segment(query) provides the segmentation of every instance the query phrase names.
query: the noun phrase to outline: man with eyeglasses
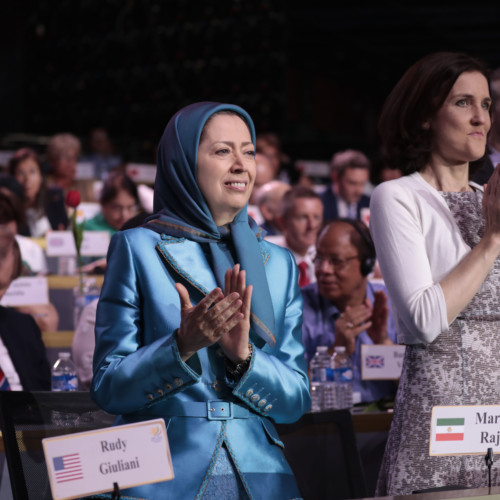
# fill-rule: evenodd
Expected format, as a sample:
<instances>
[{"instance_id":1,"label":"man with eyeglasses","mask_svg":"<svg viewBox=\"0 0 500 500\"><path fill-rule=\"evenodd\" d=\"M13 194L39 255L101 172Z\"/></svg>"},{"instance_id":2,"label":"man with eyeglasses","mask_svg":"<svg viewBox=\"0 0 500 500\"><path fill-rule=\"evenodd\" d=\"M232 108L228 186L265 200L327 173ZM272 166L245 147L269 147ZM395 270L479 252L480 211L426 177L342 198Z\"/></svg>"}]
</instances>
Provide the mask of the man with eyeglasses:
<instances>
[{"instance_id":1,"label":"man with eyeglasses","mask_svg":"<svg viewBox=\"0 0 500 500\"><path fill-rule=\"evenodd\" d=\"M319 235L316 247L317 251L314 261L317 282L302 288L304 302L303 311L303 340L306 350L306 357L308 362L313 358L317 345L327 345L331 355L335 346L345 346L352 359L354 371L353 403L377 401L384 398L391 398L395 395L396 385L391 381L361 381L361 344L392 344L396 342L396 329L390 304L384 284L380 281L370 280L376 260L375 251L368 228L360 220L338 219L325 226Z\"/></svg>"}]
</instances>

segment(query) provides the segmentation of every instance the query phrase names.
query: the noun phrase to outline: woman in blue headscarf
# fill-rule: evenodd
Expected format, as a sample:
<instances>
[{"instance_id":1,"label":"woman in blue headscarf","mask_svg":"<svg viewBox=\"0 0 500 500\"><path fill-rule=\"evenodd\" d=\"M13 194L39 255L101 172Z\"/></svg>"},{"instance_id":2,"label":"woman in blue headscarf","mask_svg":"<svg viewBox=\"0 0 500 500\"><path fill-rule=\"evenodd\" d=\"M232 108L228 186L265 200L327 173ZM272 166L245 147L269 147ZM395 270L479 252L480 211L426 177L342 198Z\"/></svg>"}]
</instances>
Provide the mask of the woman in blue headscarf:
<instances>
[{"instance_id":1,"label":"woman in blue headscarf","mask_svg":"<svg viewBox=\"0 0 500 500\"><path fill-rule=\"evenodd\" d=\"M293 474L284 457L281 442L272 423L295 422L311 406L301 335L302 304L295 261L289 251L263 240L259 228L246 212L255 176L255 132L251 118L241 107L204 101L182 108L168 123L159 145L154 204L155 214L142 227L116 233L112 240L108 255L108 266L98 306L92 396L107 411L119 415L117 424L161 417L165 418L175 477L172 481L128 489L124 493L141 498L262 498L285 499L300 497Z\"/></svg>"}]
</instances>

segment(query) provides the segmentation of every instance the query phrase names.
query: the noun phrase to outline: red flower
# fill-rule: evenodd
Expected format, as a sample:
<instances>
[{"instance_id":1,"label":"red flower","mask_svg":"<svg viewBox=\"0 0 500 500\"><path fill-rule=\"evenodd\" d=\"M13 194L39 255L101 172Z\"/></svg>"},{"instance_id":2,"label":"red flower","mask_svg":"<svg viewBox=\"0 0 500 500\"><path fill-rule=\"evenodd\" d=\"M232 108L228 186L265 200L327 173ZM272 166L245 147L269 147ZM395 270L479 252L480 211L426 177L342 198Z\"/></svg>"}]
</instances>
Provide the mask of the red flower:
<instances>
[{"instance_id":1,"label":"red flower","mask_svg":"<svg viewBox=\"0 0 500 500\"><path fill-rule=\"evenodd\" d=\"M67 193L65 202L68 207L75 208L80 204L80 196L79 191L75 190L69 190Z\"/></svg>"}]
</instances>

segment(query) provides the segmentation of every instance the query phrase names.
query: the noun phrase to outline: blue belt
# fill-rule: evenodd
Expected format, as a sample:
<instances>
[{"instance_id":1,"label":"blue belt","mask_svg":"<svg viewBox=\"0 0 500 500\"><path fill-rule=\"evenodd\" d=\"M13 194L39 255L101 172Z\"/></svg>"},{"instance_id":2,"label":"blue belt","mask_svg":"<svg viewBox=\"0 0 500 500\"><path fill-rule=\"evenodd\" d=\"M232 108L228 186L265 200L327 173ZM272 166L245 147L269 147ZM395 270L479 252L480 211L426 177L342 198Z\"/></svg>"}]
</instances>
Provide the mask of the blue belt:
<instances>
[{"instance_id":1,"label":"blue belt","mask_svg":"<svg viewBox=\"0 0 500 500\"><path fill-rule=\"evenodd\" d=\"M161 411L162 416L176 416L206 418L209 420L220 420L243 419L258 416L247 409L235 403L215 400L203 402L197 402L173 400L169 402L165 406Z\"/></svg>"}]
</instances>

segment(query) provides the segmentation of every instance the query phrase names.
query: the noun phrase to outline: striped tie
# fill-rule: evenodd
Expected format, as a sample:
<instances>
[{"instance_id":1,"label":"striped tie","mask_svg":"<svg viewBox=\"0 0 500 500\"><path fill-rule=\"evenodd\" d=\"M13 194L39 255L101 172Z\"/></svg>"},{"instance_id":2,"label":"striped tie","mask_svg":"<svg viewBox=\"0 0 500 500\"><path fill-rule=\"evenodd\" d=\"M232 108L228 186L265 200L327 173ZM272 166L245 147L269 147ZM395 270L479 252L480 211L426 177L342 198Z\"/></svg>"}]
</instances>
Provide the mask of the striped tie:
<instances>
[{"instance_id":1,"label":"striped tie","mask_svg":"<svg viewBox=\"0 0 500 500\"><path fill-rule=\"evenodd\" d=\"M11 389L10 385L2 369L0 367L0 391L10 391Z\"/></svg>"}]
</instances>

